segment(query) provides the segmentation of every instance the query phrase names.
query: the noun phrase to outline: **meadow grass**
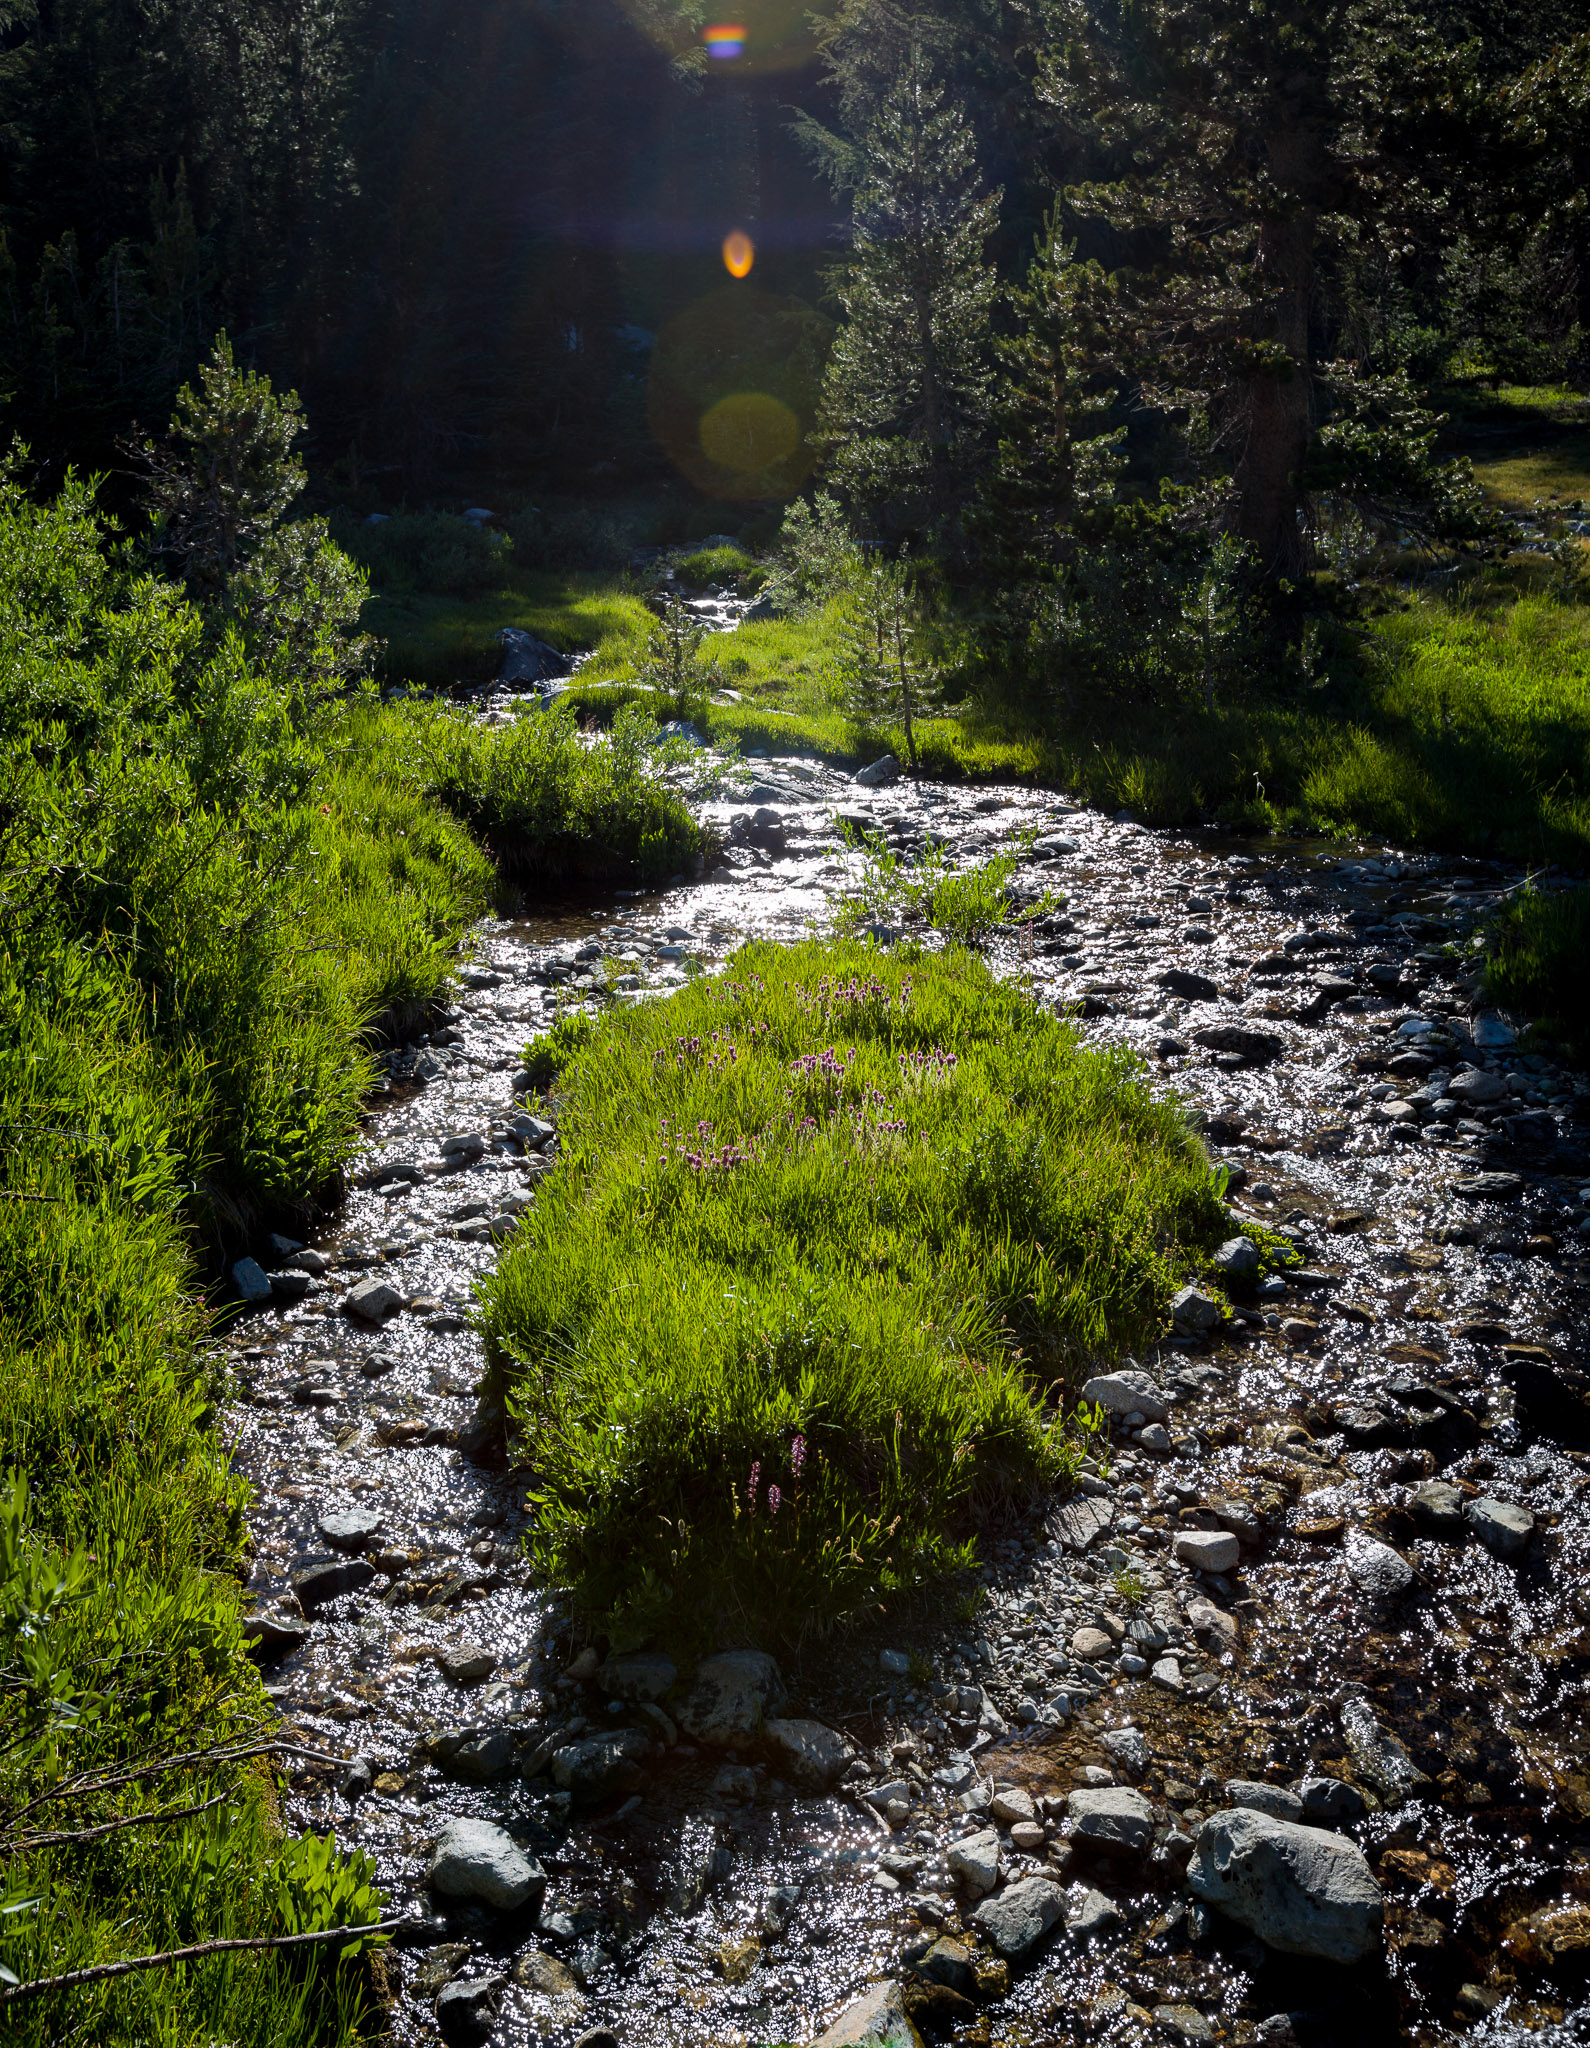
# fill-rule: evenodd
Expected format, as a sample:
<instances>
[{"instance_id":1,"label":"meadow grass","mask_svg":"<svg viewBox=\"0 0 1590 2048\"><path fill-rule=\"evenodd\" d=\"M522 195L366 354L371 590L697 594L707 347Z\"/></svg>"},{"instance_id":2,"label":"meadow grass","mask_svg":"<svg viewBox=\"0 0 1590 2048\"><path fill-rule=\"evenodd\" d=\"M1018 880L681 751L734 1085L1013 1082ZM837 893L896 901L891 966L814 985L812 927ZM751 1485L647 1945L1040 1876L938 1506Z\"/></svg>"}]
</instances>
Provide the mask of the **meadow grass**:
<instances>
[{"instance_id":1,"label":"meadow grass","mask_svg":"<svg viewBox=\"0 0 1590 2048\"><path fill-rule=\"evenodd\" d=\"M276 1722L240 1634L246 1499L212 1427L223 1384L207 1346L215 1315L205 1277L256 1243L262 1226L300 1226L333 1193L358 1137L375 1038L407 1029L448 991L459 936L491 899L496 872L470 828L509 835L527 872L566 872L576 846L586 866L662 869L696 843L687 811L652 782L632 728L586 745L564 717L492 734L431 706L314 699L268 685L168 587L132 576L105 547L88 493L74 485L47 506L0 481L0 1303L0 1846L8 1865L0 1967L26 1979L201 1940L365 1923L380 1911L371 1868L316 1837L283 1838L270 1765L206 1764L53 1802L61 1778L207 1747ZM236 1955L6 2007L6 2038L20 2043L198 2041L303 2048L363 2040L380 2027L369 1963L318 1949L308 1960ZM29 1845L31 1832L139 1822L91 1841Z\"/></svg>"},{"instance_id":2,"label":"meadow grass","mask_svg":"<svg viewBox=\"0 0 1590 2048\"><path fill-rule=\"evenodd\" d=\"M1487 949L1486 984L1489 998L1504 1007L1521 1011L1537 1019L1540 1037L1554 1042L1570 1057L1582 1063L1590 1058L1590 888L1582 886L1552 893L1532 891L1510 901L1492 923Z\"/></svg>"},{"instance_id":3,"label":"meadow grass","mask_svg":"<svg viewBox=\"0 0 1590 2048\"><path fill-rule=\"evenodd\" d=\"M617 1641L800 1638L966 1564L980 1522L1033 1502L1077 1455L1064 1412L1085 1363L1155 1334L1188 1257L1223 1233L1223 1217L1200 1146L1175 1105L1155 1100L1128 1054L1083 1049L1070 1029L962 950L900 958L857 944L745 947L718 979L553 1036L562 1163L482 1289L492 1368L532 1470L535 1557Z\"/></svg>"},{"instance_id":4,"label":"meadow grass","mask_svg":"<svg viewBox=\"0 0 1590 2048\"><path fill-rule=\"evenodd\" d=\"M518 569L504 564L499 580L486 589L457 594L401 590L371 596L362 613L361 626L386 642L380 665L384 681L435 688L486 680L495 674L501 656L497 636L505 626L526 629L567 655L599 650L604 661L618 665L642 653L653 618L635 588L614 572Z\"/></svg>"}]
</instances>

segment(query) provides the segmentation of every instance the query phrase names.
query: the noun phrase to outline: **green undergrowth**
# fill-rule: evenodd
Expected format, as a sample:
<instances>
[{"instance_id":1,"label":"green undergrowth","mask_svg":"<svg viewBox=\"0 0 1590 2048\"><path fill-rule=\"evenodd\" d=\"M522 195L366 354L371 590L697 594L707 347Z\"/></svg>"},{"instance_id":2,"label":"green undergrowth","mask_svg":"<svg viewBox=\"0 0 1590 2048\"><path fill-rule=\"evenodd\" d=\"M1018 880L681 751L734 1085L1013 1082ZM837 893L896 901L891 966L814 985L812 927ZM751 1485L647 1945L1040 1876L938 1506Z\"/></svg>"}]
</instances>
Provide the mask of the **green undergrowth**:
<instances>
[{"instance_id":1,"label":"green undergrowth","mask_svg":"<svg viewBox=\"0 0 1590 2048\"><path fill-rule=\"evenodd\" d=\"M1497 916L1488 935L1486 973L1487 995L1493 1002L1538 1020L1539 1035L1556 1043L1579 1064L1590 1063L1590 888L1582 886L1554 893L1530 892L1509 903Z\"/></svg>"},{"instance_id":2,"label":"green undergrowth","mask_svg":"<svg viewBox=\"0 0 1590 2048\"><path fill-rule=\"evenodd\" d=\"M617 780L624 740L580 747L557 720L535 736L483 734L433 760L416 738L439 712L316 695L255 674L234 640L110 545L81 486L36 506L8 479L0 491L0 1839L7 1862L0 1967L25 1980L193 1942L363 1923L380 1910L368 1867L315 1838L282 1838L271 1766L205 1760L96 1791L71 1780L207 1749L275 1722L240 1640L244 1492L212 1430L221 1383L209 1359L206 1275L332 1191L356 1141L375 1037L408 1027L447 991L458 936L491 899L493 869L466 824L514 814L526 844L555 834ZM234 1955L5 2006L8 2042L331 2044L367 2038L375 2024L369 1963L323 1950L296 1956ZM131 1820L106 1836L50 1845L32 1838ZM645 805L637 807L629 853L643 853Z\"/></svg>"},{"instance_id":3,"label":"green undergrowth","mask_svg":"<svg viewBox=\"0 0 1590 2048\"><path fill-rule=\"evenodd\" d=\"M616 708L608 735L593 743L580 734L574 705L563 698L549 712L528 714L504 728L485 729L466 714L410 702L382 713L392 760L489 846L499 869L509 880L547 885L637 879L655 883L694 863L705 849L705 836L684 801L653 774L647 744L654 730L655 711L641 704Z\"/></svg>"},{"instance_id":4,"label":"green undergrowth","mask_svg":"<svg viewBox=\"0 0 1590 2048\"><path fill-rule=\"evenodd\" d=\"M1084 1363L1154 1334L1186 1260L1222 1234L1222 1214L1201 1149L1174 1105L1156 1101L1128 1054L1090 1050L967 952L884 957L863 944L746 947L718 980L552 1034L563 1161L482 1291L493 1366L532 1468L537 1561L618 1641L709 1639L726 1630L789 1640L851 1618L967 1563L979 1524L1024 1502L1075 1464L1078 1434L1062 1411Z\"/></svg>"}]
</instances>

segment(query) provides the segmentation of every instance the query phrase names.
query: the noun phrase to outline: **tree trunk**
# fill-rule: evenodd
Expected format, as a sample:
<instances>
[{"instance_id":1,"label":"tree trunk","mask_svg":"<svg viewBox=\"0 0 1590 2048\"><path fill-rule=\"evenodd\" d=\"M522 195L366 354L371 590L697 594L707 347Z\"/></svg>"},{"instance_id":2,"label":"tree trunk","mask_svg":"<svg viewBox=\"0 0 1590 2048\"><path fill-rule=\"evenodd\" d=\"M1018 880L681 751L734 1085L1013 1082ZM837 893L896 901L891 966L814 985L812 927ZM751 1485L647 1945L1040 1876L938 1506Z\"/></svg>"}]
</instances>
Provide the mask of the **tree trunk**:
<instances>
[{"instance_id":1,"label":"tree trunk","mask_svg":"<svg viewBox=\"0 0 1590 2048\"><path fill-rule=\"evenodd\" d=\"M1314 277L1315 214L1303 195L1316 182L1318 142L1309 123L1303 122L1290 135L1270 138L1266 152L1277 189L1297 201L1263 222L1259 230L1254 282L1255 309L1249 338L1264 349L1267 360L1247 375L1247 433L1235 474L1239 497L1237 535L1252 548L1265 580L1298 579L1307 571L1308 551L1300 523L1301 477L1312 434L1309 317Z\"/></svg>"}]
</instances>

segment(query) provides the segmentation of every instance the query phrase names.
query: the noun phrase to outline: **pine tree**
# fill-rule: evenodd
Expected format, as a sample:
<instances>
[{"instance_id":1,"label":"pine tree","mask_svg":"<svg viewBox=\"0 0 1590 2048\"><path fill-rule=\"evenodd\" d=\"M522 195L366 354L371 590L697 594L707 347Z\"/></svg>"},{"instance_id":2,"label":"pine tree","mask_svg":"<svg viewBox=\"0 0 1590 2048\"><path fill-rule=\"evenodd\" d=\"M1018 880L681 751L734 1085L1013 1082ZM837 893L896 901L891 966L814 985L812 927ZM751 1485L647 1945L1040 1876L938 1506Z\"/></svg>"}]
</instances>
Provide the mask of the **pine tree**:
<instances>
[{"instance_id":1,"label":"pine tree","mask_svg":"<svg viewBox=\"0 0 1590 2048\"><path fill-rule=\"evenodd\" d=\"M1498 124L1484 109L1467 54L1447 48L1409 4L1370 7L1354 0L1151 0L1131 8L1111 0L1057 0L1041 80L1075 153L1090 157L1104 175L1065 194L1071 211L1128 238L1135 261L1121 273L1112 360L1150 402L1187 422L1216 472L1230 475L1233 532L1250 548L1265 578L1297 578L1308 565L1302 501L1317 422L1315 313L1338 261L1360 248L1381 247L1399 259L1439 233L1453 198L1468 186L1477 134Z\"/></svg>"},{"instance_id":2,"label":"pine tree","mask_svg":"<svg viewBox=\"0 0 1590 2048\"><path fill-rule=\"evenodd\" d=\"M152 544L202 599L222 599L234 574L277 525L305 486L306 474L292 447L306 426L296 394L276 395L268 377L239 367L225 332L216 337L210 358L200 365L198 388L186 384L179 393L168 439L164 445L146 444L142 452L150 472L149 500L155 523Z\"/></svg>"},{"instance_id":3,"label":"pine tree","mask_svg":"<svg viewBox=\"0 0 1590 2048\"><path fill-rule=\"evenodd\" d=\"M974 144L966 119L931 76L919 41L906 45L899 74L849 151L830 161L852 196L852 248L835 281L845 317L829 360L820 423L836 484L880 521L944 526L960 501L984 450L991 399L991 314L997 286L984 249L997 217L999 193L980 193Z\"/></svg>"},{"instance_id":4,"label":"pine tree","mask_svg":"<svg viewBox=\"0 0 1590 2048\"><path fill-rule=\"evenodd\" d=\"M859 725L873 729L896 721L902 726L911 768L919 766L915 724L939 704L936 673L924 650L925 615L909 562L889 561L873 555L852 579L844 604L835 668L845 710Z\"/></svg>"}]
</instances>

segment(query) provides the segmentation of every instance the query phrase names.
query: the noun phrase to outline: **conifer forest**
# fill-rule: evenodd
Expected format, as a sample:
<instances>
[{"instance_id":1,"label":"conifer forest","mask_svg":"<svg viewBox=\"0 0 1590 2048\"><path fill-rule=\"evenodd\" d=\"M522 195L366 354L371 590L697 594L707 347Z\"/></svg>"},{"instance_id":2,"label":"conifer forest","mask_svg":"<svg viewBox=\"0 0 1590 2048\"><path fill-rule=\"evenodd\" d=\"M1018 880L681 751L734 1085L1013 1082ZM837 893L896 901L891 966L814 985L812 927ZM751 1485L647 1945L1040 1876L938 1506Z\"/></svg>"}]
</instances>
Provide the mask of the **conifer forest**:
<instances>
[{"instance_id":1,"label":"conifer forest","mask_svg":"<svg viewBox=\"0 0 1590 2048\"><path fill-rule=\"evenodd\" d=\"M1038 2048L1571 2048L1590 2032L1590 20L1560 0L828 0L17 0L0 11L0 2037L30 2048Z\"/></svg>"}]
</instances>

